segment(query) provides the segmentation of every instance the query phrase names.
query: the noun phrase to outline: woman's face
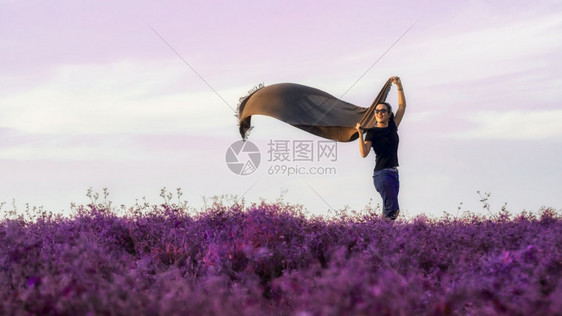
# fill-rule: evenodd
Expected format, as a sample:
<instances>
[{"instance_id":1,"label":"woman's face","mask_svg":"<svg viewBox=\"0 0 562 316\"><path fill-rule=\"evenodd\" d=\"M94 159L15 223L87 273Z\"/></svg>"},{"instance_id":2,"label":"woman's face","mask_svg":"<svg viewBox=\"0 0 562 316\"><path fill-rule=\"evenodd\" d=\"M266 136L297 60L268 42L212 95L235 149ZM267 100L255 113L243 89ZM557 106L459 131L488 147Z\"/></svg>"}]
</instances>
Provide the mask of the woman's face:
<instances>
[{"instance_id":1,"label":"woman's face","mask_svg":"<svg viewBox=\"0 0 562 316\"><path fill-rule=\"evenodd\" d=\"M386 105L384 104L378 104L375 109L375 116L378 123L387 123L390 118L390 114Z\"/></svg>"}]
</instances>

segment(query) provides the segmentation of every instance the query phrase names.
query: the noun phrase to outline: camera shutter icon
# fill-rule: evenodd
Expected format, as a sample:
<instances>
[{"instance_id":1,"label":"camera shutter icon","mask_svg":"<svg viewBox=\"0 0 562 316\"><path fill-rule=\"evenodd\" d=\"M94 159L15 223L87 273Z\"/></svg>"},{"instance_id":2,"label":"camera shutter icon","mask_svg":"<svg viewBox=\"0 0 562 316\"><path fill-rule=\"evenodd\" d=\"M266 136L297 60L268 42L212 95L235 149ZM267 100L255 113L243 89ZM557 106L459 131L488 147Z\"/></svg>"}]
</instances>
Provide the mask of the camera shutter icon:
<instances>
[{"instance_id":1,"label":"camera shutter icon","mask_svg":"<svg viewBox=\"0 0 562 316\"><path fill-rule=\"evenodd\" d=\"M256 171L259 166L261 159L261 155L259 150L257 146L253 143L249 141L245 141L239 140L230 145L226 152L225 160L229 169L236 174L241 175L248 175Z\"/></svg>"}]
</instances>

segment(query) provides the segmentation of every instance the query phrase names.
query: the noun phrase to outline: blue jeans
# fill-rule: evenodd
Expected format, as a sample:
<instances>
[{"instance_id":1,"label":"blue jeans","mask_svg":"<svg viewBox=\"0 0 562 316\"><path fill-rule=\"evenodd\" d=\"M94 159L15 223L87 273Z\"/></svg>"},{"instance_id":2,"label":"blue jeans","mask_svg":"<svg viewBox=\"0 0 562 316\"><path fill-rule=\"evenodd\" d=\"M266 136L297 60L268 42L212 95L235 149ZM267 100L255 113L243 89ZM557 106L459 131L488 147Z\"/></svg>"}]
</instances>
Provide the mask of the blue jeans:
<instances>
[{"instance_id":1,"label":"blue jeans","mask_svg":"<svg viewBox=\"0 0 562 316\"><path fill-rule=\"evenodd\" d=\"M398 216L399 210L398 198L399 186L399 178L397 169L384 169L382 170L374 171L373 176L374 185L377 191L381 196L383 200L383 212L384 216L393 220Z\"/></svg>"}]
</instances>

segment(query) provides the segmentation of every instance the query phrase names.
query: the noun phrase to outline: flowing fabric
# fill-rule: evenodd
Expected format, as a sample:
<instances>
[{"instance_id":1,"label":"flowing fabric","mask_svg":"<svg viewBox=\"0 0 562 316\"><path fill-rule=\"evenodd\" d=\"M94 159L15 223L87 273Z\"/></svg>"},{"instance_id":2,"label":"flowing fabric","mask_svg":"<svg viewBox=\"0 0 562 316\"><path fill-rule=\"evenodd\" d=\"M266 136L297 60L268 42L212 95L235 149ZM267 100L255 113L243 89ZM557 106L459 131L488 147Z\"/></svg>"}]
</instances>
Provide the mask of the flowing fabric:
<instances>
[{"instance_id":1,"label":"flowing fabric","mask_svg":"<svg viewBox=\"0 0 562 316\"><path fill-rule=\"evenodd\" d=\"M277 119L318 136L329 139L344 142L353 141L359 137L355 127L359 121L363 128L372 128L376 123L374 107L381 102L385 101L390 89L392 81L390 78L385 84L369 108L360 107L341 100L323 91L310 87L293 83L283 83L266 86L261 85L255 88L246 96L240 99L238 108L239 130L243 139L247 139L248 132L251 128L251 115L266 115Z\"/></svg>"}]
</instances>

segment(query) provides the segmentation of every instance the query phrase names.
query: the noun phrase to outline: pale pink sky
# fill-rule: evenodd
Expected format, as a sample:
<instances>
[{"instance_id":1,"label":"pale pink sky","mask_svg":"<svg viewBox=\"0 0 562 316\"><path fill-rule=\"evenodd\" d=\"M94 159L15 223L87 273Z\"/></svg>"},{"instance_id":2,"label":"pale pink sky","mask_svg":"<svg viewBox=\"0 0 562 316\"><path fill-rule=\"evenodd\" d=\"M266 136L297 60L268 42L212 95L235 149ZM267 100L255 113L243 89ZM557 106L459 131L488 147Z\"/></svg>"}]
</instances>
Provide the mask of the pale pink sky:
<instances>
[{"instance_id":1,"label":"pale pink sky","mask_svg":"<svg viewBox=\"0 0 562 316\"><path fill-rule=\"evenodd\" d=\"M257 83L294 82L316 87L357 105L368 106L388 76L400 75L404 83L408 105L406 116L400 129L401 206L409 215L455 213L461 201L465 210L482 211L476 191L492 192L492 211L498 211L505 201L513 211L536 210L543 205L562 208L562 170L559 158L562 153L562 76L562 5L557 1L473 1L462 3L447 1L374 2L370 1L277 2L249 1L237 2L151 1L111 2L89 1L0 1L0 202L8 202L0 211L9 210L13 198L20 210L26 202L54 210L68 209L70 202L88 203L85 193L89 187L99 191L108 186L114 204L131 204L145 195L150 202L160 203L160 188L183 188L187 200L195 207L202 206L202 197L225 194L245 195L247 201L273 200L286 190L287 201L302 204L314 213L346 207L361 209L372 197L375 205L380 199L371 182L374 154L361 160L355 142L338 146L337 175L284 177L268 175L267 144L270 139L321 140L268 117L255 117L251 139L262 151L262 165L255 174L243 177L230 173L223 159L228 146L239 138L233 111L240 96ZM414 27L344 96L346 92L374 62L414 23ZM225 99L226 104L152 31L151 27Z\"/></svg>"}]
</instances>

